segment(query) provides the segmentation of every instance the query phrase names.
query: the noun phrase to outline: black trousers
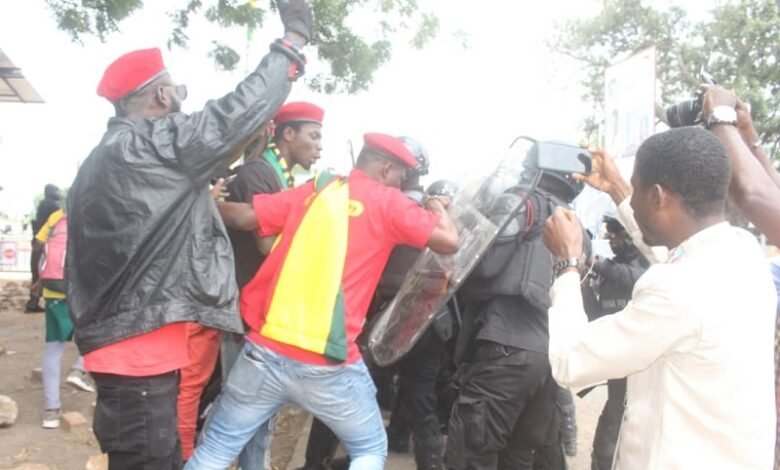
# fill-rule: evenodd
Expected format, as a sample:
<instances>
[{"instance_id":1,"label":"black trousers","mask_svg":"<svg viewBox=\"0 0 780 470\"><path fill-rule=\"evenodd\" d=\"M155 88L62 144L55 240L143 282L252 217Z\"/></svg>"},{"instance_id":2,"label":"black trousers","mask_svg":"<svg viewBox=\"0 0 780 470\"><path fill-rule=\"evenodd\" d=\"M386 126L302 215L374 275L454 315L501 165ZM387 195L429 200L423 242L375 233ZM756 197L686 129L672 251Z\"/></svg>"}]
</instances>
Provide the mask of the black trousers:
<instances>
[{"instance_id":1,"label":"black trousers","mask_svg":"<svg viewBox=\"0 0 780 470\"><path fill-rule=\"evenodd\" d=\"M603 410L599 418L594 439L591 466L592 470L611 470L617 441L624 411L627 380L623 379L608 380L607 384L608 390L608 397Z\"/></svg>"},{"instance_id":2,"label":"black trousers","mask_svg":"<svg viewBox=\"0 0 780 470\"><path fill-rule=\"evenodd\" d=\"M551 375L549 362L546 354L525 350L508 348L493 342L482 342L476 348L473 358L464 370L459 397L456 402L450 419L446 458L447 467L459 470L466 469L480 470L495 469L533 469L537 450L554 447L560 426L560 413L556 405L557 385Z\"/></svg>"},{"instance_id":3,"label":"black trousers","mask_svg":"<svg viewBox=\"0 0 780 470\"><path fill-rule=\"evenodd\" d=\"M389 427L406 427L411 429L415 439L420 439L440 437L441 433L438 420L437 395L437 379L439 375L444 355L444 342L430 327L410 352L400 361L398 369L399 375L399 389Z\"/></svg>"},{"instance_id":4,"label":"black trousers","mask_svg":"<svg viewBox=\"0 0 780 470\"><path fill-rule=\"evenodd\" d=\"M32 277L31 282L31 286L33 286L39 281L39 265L41 256L43 252L41 248L36 248L35 242L33 242L32 246L30 262L31 274ZM41 288L31 288L30 293L30 297L28 301L27 307L32 308L38 306L39 299L41 294Z\"/></svg>"},{"instance_id":5,"label":"black trousers","mask_svg":"<svg viewBox=\"0 0 780 470\"><path fill-rule=\"evenodd\" d=\"M177 398L179 386L179 376L177 370L163 375L144 377L135 377L98 373L92 374L97 386L97 401L94 416L93 428L102 451L108 455L110 470L178 470L182 468L181 449L177 426Z\"/></svg>"}]
</instances>

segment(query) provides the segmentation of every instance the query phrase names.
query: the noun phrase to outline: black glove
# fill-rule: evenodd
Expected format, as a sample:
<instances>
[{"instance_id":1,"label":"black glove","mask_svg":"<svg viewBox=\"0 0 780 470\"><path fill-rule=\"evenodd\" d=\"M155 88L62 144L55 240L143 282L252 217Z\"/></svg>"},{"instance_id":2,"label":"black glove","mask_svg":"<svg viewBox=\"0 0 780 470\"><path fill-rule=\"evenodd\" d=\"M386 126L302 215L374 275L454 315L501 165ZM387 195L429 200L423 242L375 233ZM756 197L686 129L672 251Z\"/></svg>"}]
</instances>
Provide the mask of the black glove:
<instances>
[{"instance_id":1,"label":"black glove","mask_svg":"<svg viewBox=\"0 0 780 470\"><path fill-rule=\"evenodd\" d=\"M277 0L277 4L282 22L286 33L291 32L299 34L305 38L308 43L311 36L311 31L313 20L312 13L307 0Z\"/></svg>"}]
</instances>

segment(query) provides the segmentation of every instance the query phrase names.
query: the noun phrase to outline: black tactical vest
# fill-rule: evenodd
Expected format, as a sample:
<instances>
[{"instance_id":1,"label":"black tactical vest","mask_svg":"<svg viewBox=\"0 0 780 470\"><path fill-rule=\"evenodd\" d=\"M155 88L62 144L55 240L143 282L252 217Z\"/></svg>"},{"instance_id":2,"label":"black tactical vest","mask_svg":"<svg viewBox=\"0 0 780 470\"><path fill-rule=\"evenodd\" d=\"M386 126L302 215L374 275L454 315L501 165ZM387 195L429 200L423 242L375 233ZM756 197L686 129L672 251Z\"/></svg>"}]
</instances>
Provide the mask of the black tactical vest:
<instances>
[{"instance_id":1,"label":"black tactical vest","mask_svg":"<svg viewBox=\"0 0 780 470\"><path fill-rule=\"evenodd\" d=\"M549 290L552 284L553 257L542 241L542 231L546 220L558 206L569 207L564 201L545 191L536 189L526 202L526 207L520 210L517 216L520 226L524 227L513 240L495 244L464 287L464 294L472 298L488 299L498 295L522 296L535 308L546 311L550 306ZM479 273L492 273L485 278Z\"/></svg>"}]
</instances>

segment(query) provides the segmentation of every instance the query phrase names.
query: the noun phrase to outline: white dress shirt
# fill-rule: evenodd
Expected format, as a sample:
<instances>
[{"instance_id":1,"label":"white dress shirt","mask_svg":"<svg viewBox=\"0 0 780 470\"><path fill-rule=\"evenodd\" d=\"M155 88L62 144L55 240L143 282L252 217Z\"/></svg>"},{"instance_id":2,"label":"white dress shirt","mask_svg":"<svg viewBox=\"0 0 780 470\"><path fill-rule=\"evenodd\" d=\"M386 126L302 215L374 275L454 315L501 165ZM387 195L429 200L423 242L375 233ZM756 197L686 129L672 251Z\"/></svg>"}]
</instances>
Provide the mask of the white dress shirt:
<instances>
[{"instance_id":1,"label":"white dress shirt","mask_svg":"<svg viewBox=\"0 0 780 470\"><path fill-rule=\"evenodd\" d=\"M754 236L723 221L697 233L671 251L654 250L655 257L667 260L653 265L635 284L632 301L624 310L589 323L583 308L578 273L570 272L558 277L551 290L552 306L549 311L550 346L549 353L553 376L560 385L578 388L615 378L628 377L626 405L614 467L621 470L728 469L772 469L775 434L774 367L773 361L776 296L766 260ZM643 252L653 256L642 242L628 199L618 207L622 222Z\"/></svg>"}]
</instances>

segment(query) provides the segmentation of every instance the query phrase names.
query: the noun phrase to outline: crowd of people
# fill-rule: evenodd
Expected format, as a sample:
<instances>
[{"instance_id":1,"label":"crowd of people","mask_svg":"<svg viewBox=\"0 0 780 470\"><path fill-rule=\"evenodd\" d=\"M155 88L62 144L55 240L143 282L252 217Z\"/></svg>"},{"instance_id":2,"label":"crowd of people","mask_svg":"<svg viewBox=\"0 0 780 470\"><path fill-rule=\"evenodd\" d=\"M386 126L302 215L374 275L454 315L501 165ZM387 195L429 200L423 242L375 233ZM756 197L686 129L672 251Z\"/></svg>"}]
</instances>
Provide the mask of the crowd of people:
<instances>
[{"instance_id":1,"label":"crowd of people","mask_svg":"<svg viewBox=\"0 0 780 470\"><path fill-rule=\"evenodd\" d=\"M608 395L593 442L592 469L772 468L775 462L777 285L755 236L725 221L727 198L774 244L780 244L780 178L762 149L747 106L730 90L706 86L702 114L705 126L677 128L651 136L638 149L631 183L624 180L609 154L590 148L593 172L583 175L542 169L536 187L520 181L498 197L484 216L497 222L510 218L466 281L408 354L391 369L374 364L364 334L393 297L423 248L447 255L458 251L463 234L448 210L459 188L445 180L424 188L420 180L435 163L416 139L367 132L353 170L345 176L319 170L309 182L296 181L296 167L309 171L321 156L326 111L310 102L285 102L295 80L303 74L313 19L306 0L279 0L278 9L286 33L235 90L191 115L180 112L188 91L166 69L159 49L134 50L107 67L96 91L116 107L105 134L80 169L62 208L55 188L50 191L36 230L35 282L27 310L40 310L38 295L44 296L46 323L44 428L59 425L59 377L63 344L73 336L81 354L72 374L74 384L97 392L93 429L111 469L226 469L236 461L242 470L267 469L274 418L283 404L296 405L315 416L303 469L382 469L389 452L413 452L417 469L565 469L565 456L577 453L572 391L607 383ZM589 237L570 206L586 184L609 194L618 211L604 219L613 258L594 257ZM333 458L339 441L349 454L345 461ZM381 409L393 412L386 429Z\"/></svg>"}]
</instances>

